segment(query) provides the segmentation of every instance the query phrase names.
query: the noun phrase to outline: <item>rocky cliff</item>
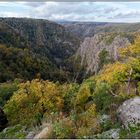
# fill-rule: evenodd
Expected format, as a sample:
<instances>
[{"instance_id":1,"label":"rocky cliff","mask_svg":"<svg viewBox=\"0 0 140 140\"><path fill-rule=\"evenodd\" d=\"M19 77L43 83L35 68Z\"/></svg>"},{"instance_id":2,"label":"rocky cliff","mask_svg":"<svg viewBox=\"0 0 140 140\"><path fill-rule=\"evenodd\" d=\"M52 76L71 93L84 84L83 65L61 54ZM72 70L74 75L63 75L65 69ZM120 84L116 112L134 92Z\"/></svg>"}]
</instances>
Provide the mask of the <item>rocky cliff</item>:
<instances>
[{"instance_id":1,"label":"rocky cliff","mask_svg":"<svg viewBox=\"0 0 140 140\"><path fill-rule=\"evenodd\" d=\"M126 47L126 46L130 45L130 44L134 37L133 35L121 34L114 33L108 34L104 34L105 33L101 34L97 34L92 37L86 37L81 45L81 46L78 50L76 55L81 57L81 65L86 67L86 73L95 73L95 74L100 70L99 65L100 61L100 56L102 52L102 51L106 51L106 58L103 59L109 59L111 63L112 62L118 60L119 53L118 52L118 48Z\"/></svg>"}]
</instances>

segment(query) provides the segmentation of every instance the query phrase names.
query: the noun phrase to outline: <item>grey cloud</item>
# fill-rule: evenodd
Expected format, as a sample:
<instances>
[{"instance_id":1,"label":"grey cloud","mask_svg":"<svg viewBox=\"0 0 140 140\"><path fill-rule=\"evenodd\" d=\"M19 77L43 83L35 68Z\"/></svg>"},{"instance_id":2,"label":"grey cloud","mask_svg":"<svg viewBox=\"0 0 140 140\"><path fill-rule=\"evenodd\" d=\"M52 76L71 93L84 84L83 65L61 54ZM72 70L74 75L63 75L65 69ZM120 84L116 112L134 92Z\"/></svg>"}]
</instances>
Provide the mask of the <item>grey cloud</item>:
<instances>
[{"instance_id":1,"label":"grey cloud","mask_svg":"<svg viewBox=\"0 0 140 140\"><path fill-rule=\"evenodd\" d=\"M118 8L110 7L105 7L107 8L101 7L96 6L96 3L92 2L86 2L80 3L76 2L66 3L68 2L64 2L60 3L55 3L57 4L45 3L45 4L41 6L36 9L35 8L35 12L37 9L36 16L43 18L56 19L54 20L61 18L61 19L64 18L64 20L69 20L67 19L76 20L92 20L96 17L105 17L104 13L105 14L109 14L109 12L113 12L117 10L118 10Z\"/></svg>"},{"instance_id":2,"label":"grey cloud","mask_svg":"<svg viewBox=\"0 0 140 140\"><path fill-rule=\"evenodd\" d=\"M113 12L119 10L119 8L111 7L113 8L108 8L104 9L104 12L107 14L111 12Z\"/></svg>"},{"instance_id":3,"label":"grey cloud","mask_svg":"<svg viewBox=\"0 0 140 140\"><path fill-rule=\"evenodd\" d=\"M140 11L129 11L131 12L123 13L119 13L113 16L112 19L121 18L131 18L129 17L134 18L140 17Z\"/></svg>"},{"instance_id":4,"label":"grey cloud","mask_svg":"<svg viewBox=\"0 0 140 140\"><path fill-rule=\"evenodd\" d=\"M136 17L140 18L140 10L138 9L137 11L132 8L126 6L120 3L119 2L116 6L114 3L107 4L102 2L98 3L99 2L55 2L52 1L48 2L24 2L23 4L25 9L27 9L28 10L20 13L23 14L19 16L37 18L42 18L52 20L68 20L93 21L117 21L125 18L126 20L132 18L136 18ZM1 10L1 14L10 16L13 14L14 16L18 16L19 13L17 11L17 14L13 12L15 11L10 10L11 13L5 13L2 11Z\"/></svg>"},{"instance_id":5,"label":"grey cloud","mask_svg":"<svg viewBox=\"0 0 140 140\"><path fill-rule=\"evenodd\" d=\"M34 7L39 7L45 4L47 2L26 2L23 4L29 6Z\"/></svg>"}]
</instances>

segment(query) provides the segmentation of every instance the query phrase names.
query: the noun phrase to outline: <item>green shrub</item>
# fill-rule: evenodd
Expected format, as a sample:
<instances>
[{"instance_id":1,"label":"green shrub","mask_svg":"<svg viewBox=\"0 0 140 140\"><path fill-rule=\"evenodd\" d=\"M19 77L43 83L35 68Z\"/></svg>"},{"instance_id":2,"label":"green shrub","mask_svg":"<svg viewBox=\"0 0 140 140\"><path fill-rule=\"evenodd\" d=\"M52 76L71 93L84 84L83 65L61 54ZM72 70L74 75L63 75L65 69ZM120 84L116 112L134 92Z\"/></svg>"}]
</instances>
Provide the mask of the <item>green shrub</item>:
<instances>
[{"instance_id":1,"label":"green shrub","mask_svg":"<svg viewBox=\"0 0 140 140\"><path fill-rule=\"evenodd\" d=\"M78 92L79 88L79 84L73 83L74 84L64 85L61 87L64 89L60 90L64 93L63 94L64 105L63 110L64 112L69 113L73 108L72 98L77 95L75 94Z\"/></svg>"},{"instance_id":2,"label":"green shrub","mask_svg":"<svg viewBox=\"0 0 140 140\"><path fill-rule=\"evenodd\" d=\"M28 81L25 83L20 84L19 87L18 91L14 93L14 94L7 103L4 107L4 110L8 118L10 126L11 125L19 124L29 125L33 125L40 124L44 114L46 112L50 114L52 112L58 112L62 110L63 106L63 101L61 93L61 91L59 91L59 86L58 86L54 83L47 81L40 81L36 79L37 80L33 80L30 82Z\"/></svg>"},{"instance_id":3,"label":"green shrub","mask_svg":"<svg viewBox=\"0 0 140 140\"><path fill-rule=\"evenodd\" d=\"M0 133L0 138L3 139L3 138L8 139L14 139L18 138L21 139L25 138L26 134L25 127L24 127L20 125L14 125L16 126L9 127L5 129L1 132Z\"/></svg>"},{"instance_id":4,"label":"green shrub","mask_svg":"<svg viewBox=\"0 0 140 140\"><path fill-rule=\"evenodd\" d=\"M53 126L53 130L55 134L55 137L59 139L69 138L73 138L73 134L72 121L70 120L58 120L60 121L56 121Z\"/></svg>"},{"instance_id":5,"label":"green shrub","mask_svg":"<svg viewBox=\"0 0 140 140\"><path fill-rule=\"evenodd\" d=\"M99 66L98 71L102 69L104 65L110 63L108 62L112 62L111 61L109 57L109 52L104 48L101 52L100 50L99 57Z\"/></svg>"},{"instance_id":6,"label":"green shrub","mask_svg":"<svg viewBox=\"0 0 140 140\"><path fill-rule=\"evenodd\" d=\"M97 112L103 113L106 112L106 111L112 102L112 97L110 93L109 92L110 86L106 83L101 83L97 85L95 91L93 95L93 100L96 105Z\"/></svg>"},{"instance_id":7,"label":"green shrub","mask_svg":"<svg viewBox=\"0 0 140 140\"><path fill-rule=\"evenodd\" d=\"M17 84L13 83L4 83L0 84L0 106L4 106L4 104L5 104L7 100L9 100L11 96L12 96L14 92L18 90Z\"/></svg>"}]
</instances>

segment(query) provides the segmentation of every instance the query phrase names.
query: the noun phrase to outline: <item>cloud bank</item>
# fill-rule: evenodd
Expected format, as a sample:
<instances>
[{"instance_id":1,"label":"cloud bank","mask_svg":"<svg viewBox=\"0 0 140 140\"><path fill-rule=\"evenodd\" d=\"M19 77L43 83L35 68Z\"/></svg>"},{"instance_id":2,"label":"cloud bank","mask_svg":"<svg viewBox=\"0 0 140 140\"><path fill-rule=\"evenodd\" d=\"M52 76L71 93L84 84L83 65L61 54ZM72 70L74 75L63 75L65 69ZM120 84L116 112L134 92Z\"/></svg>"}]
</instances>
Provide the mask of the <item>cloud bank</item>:
<instances>
[{"instance_id":1,"label":"cloud bank","mask_svg":"<svg viewBox=\"0 0 140 140\"><path fill-rule=\"evenodd\" d=\"M140 11L139 6L140 8L140 2L0 2L0 16L3 17L24 17L33 18L46 19L56 21L60 20L59 21L63 20L68 21L89 21L110 22L140 22Z\"/></svg>"}]
</instances>

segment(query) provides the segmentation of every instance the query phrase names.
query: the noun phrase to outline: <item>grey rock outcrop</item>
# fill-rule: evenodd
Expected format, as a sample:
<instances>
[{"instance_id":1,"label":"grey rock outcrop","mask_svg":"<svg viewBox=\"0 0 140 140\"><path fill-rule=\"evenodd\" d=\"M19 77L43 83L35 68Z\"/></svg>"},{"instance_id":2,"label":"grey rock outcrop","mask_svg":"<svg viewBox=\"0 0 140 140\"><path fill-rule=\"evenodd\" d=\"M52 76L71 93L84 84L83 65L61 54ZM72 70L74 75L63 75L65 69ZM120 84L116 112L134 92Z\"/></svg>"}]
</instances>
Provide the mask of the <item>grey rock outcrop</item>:
<instances>
[{"instance_id":1,"label":"grey rock outcrop","mask_svg":"<svg viewBox=\"0 0 140 140\"><path fill-rule=\"evenodd\" d=\"M101 124L106 123L109 121L110 121L110 116L105 114L104 114L100 116L99 121Z\"/></svg>"},{"instance_id":2,"label":"grey rock outcrop","mask_svg":"<svg viewBox=\"0 0 140 140\"><path fill-rule=\"evenodd\" d=\"M101 134L99 134L98 133L97 138L102 139L119 139L119 137L120 129L113 129L106 131Z\"/></svg>"},{"instance_id":3,"label":"grey rock outcrop","mask_svg":"<svg viewBox=\"0 0 140 140\"><path fill-rule=\"evenodd\" d=\"M118 58L118 48L121 48L126 46L130 44L129 40L126 38L119 35L116 35L112 40L112 36L110 34L107 38L106 34L96 34L95 36L91 37L89 37L85 38L85 39L81 45L81 46L77 52L77 56L80 56L81 58L81 63L82 67L84 64L86 67L86 73L95 73L96 75L99 65L98 67L99 61L99 53L104 49L109 53L109 57L113 60L117 60ZM109 43L107 43L107 40L109 38L111 38Z\"/></svg>"},{"instance_id":4,"label":"grey rock outcrop","mask_svg":"<svg viewBox=\"0 0 140 140\"><path fill-rule=\"evenodd\" d=\"M26 139L33 139L35 135L35 132L32 131L28 133L26 137Z\"/></svg>"},{"instance_id":5,"label":"grey rock outcrop","mask_svg":"<svg viewBox=\"0 0 140 140\"><path fill-rule=\"evenodd\" d=\"M52 126L51 124L47 124L46 127L45 127L36 135L35 135L34 139L47 139L51 137L52 131L53 131Z\"/></svg>"},{"instance_id":6,"label":"grey rock outcrop","mask_svg":"<svg viewBox=\"0 0 140 140\"><path fill-rule=\"evenodd\" d=\"M129 126L135 127L137 124L140 124L140 97L136 97L131 99L130 99L126 101L119 107L117 111L118 113L118 117L119 119L126 128L129 128Z\"/></svg>"}]
</instances>

